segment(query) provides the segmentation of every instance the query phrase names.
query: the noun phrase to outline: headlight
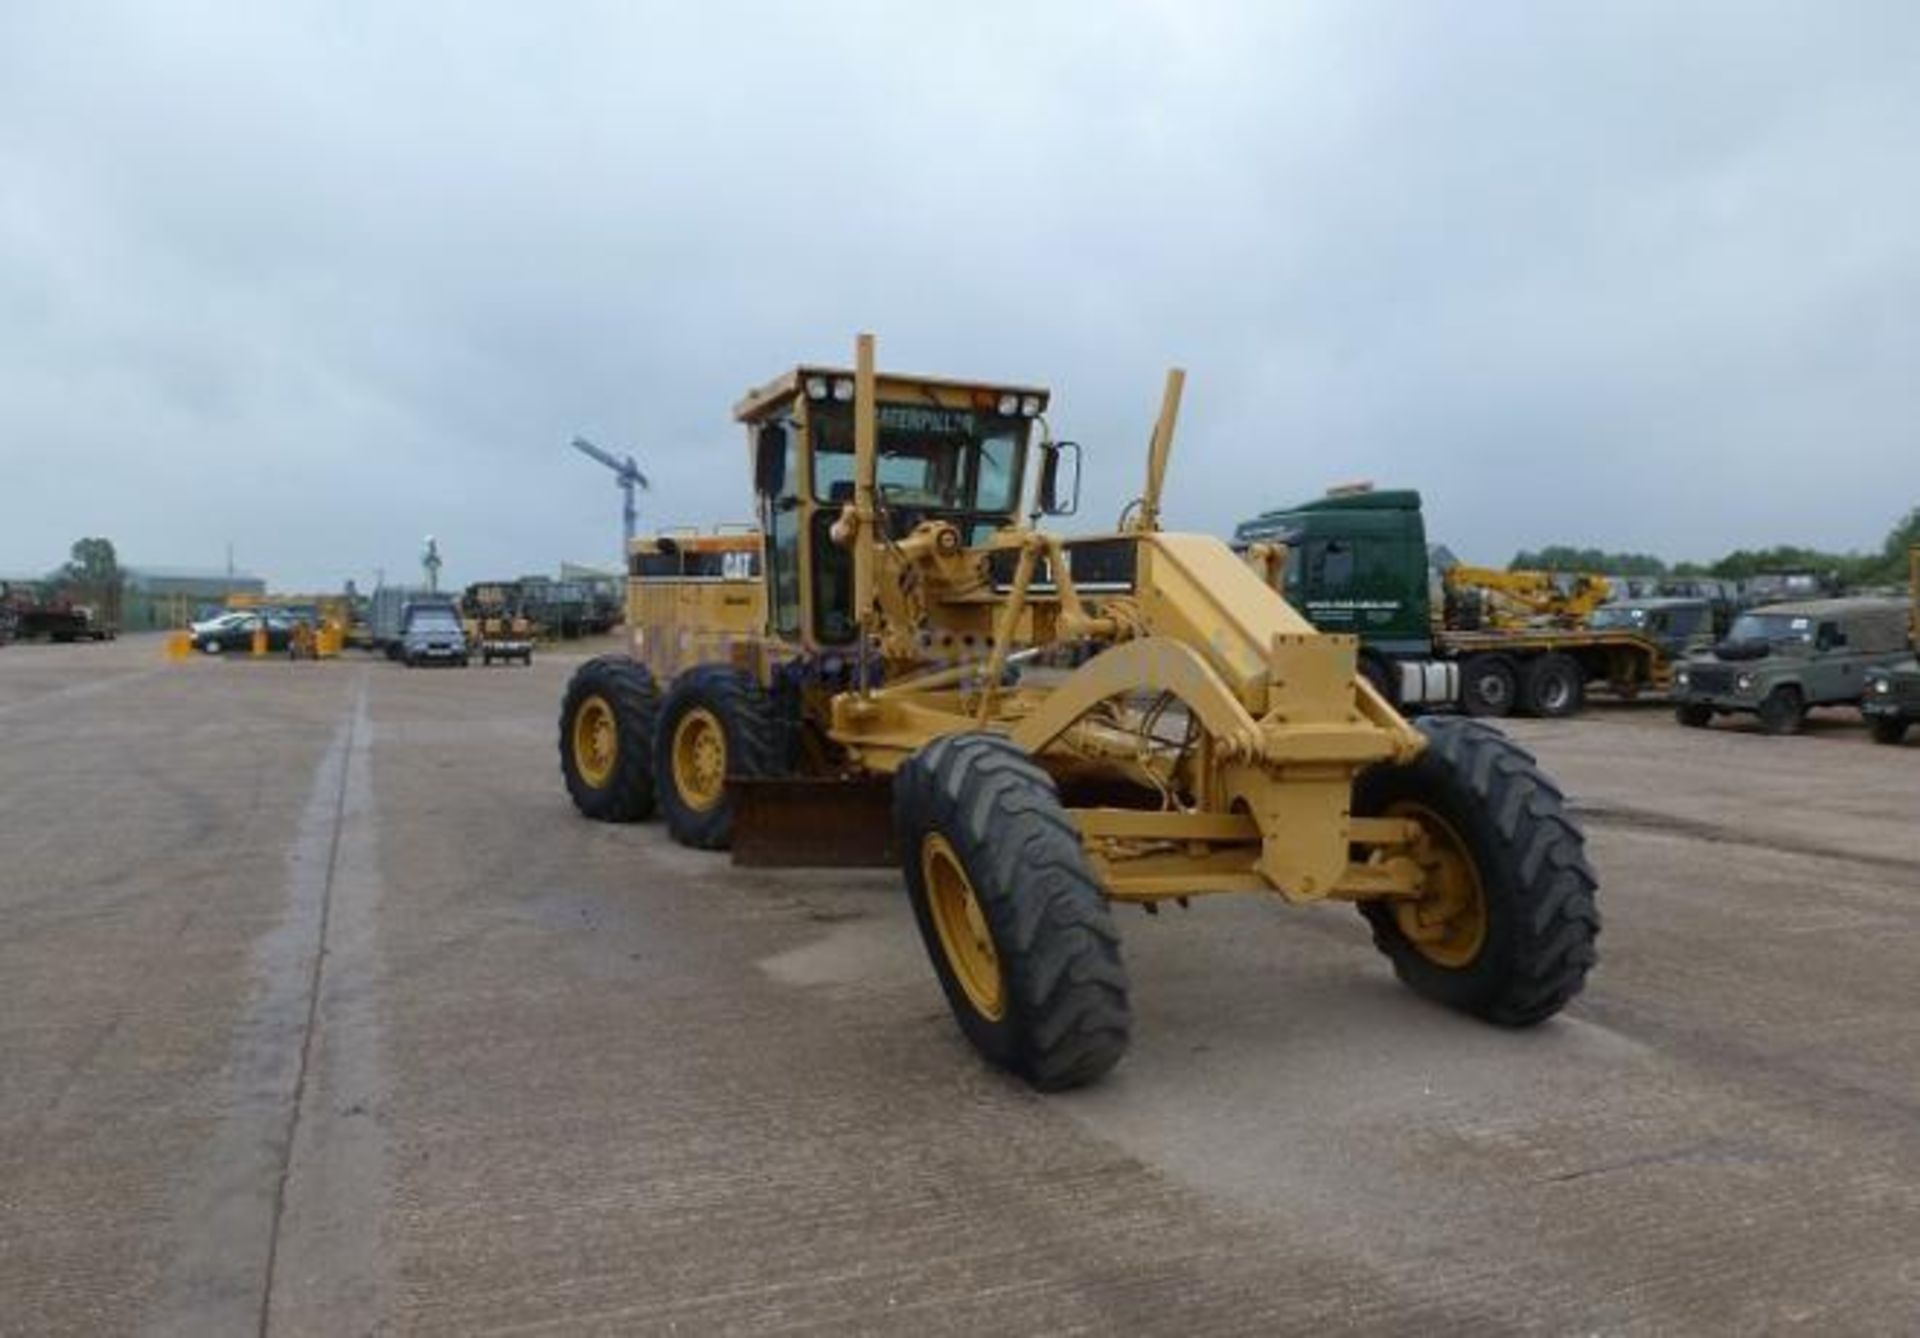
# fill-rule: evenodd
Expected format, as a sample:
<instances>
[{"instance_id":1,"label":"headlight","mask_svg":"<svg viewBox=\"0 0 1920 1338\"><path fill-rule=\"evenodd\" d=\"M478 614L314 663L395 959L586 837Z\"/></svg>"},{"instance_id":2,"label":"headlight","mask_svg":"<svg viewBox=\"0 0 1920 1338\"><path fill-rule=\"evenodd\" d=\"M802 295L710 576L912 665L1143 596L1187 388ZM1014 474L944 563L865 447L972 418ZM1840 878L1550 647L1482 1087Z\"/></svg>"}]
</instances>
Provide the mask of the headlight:
<instances>
[{"instance_id":1,"label":"headlight","mask_svg":"<svg viewBox=\"0 0 1920 1338\"><path fill-rule=\"evenodd\" d=\"M855 387L853 380L848 378L841 378L834 381L832 387L832 395L835 400L843 403L850 402L854 399Z\"/></svg>"},{"instance_id":2,"label":"headlight","mask_svg":"<svg viewBox=\"0 0 1920 1338\"><path fill-rule=\"evenodd\" d=\"M1736 679L1736 687L1738 691L1745 692L1752 689L1754 681L1752 675L1748 674L1741 674Z\"/></svg>"},{"instance_id":3,"label":"headlight","mask_svg":"<svg viewBox=\"0 0 1920 1338\"><path fill-rule=\"evenodd\" d=\"M1681 669L1676 672L1675 679L1676 684L1681 687L1689 686L1690 680L1689 670Z\"/></svg>"},{"instance_id":4,"label":"headlight","mask_svg":"<svg viewBox=\"0 0 1920 1338\"><path fill-rule=\"evenodd\" d=\"M1020 405L1019 397L1012 394L1004 394L999 397L997 408L1000 414L1004 416L1011 416L1018 413Z\"/></svg>"},{"instance_id":5,"label":"headlight","mask_svg":"<svg viewBox=\"0 0 1920 1338\"><path fill-rule=\"evenodd\" d=\"M1891 692L1891 684L1889 679L1882 678L1875 680L1872 686L1872 690L1877 694L1886 694Z\"/></svg>"},{"instance_id":6,"label":"headlight","mask_svg":"<svg viewBox=\"0 0 1920 1338\"><path fill-rule=\"evenodd\" d=\"M817 376L807 378L805 385L806 393L809 399L818 401L827 399L829 392L828 378Z\"/></svg>"},{"instance_id":7,"label":"headlight","mask_svg":"<svg viewBox=\"0 0 1920 1338\"><path fill-rule=\"evenodd\" d=\"M1040 400L1038 396L1026 396L1021 400L1020 411L1024 416L1031 417L1038 415L1040 411Z\"/></svg>"}]
</instances>

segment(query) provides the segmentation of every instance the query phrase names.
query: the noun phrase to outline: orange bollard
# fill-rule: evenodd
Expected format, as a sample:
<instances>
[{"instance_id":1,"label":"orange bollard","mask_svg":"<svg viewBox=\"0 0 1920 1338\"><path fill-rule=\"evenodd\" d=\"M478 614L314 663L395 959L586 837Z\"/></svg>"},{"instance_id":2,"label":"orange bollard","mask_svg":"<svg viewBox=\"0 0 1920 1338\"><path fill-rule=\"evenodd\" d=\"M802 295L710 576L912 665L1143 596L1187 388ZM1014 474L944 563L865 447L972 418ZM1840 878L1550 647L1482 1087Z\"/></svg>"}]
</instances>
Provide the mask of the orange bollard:
<instances>
[{"instance_id":1,"label":"orange bollard","mask_svg":"<svg viewBox=\"0 0 1920 1338\"><path fill-rule=\"evenodd\" d=\"M256 623L252 633L251 654L255 657L264 657L268 651L268 637L264 622Z\"/></svg>"},{"instance_id":2,"label":"orange bollard","mask_svg":"<svg viewBox=\"0 0 1920 1338\"><path fill-rule=\"evenodd\" d=\"M169 660L179 662L189 659L192 653L192 634L184 630L176 630L169 634L166 646L166 653Z\"/></svg>"}]
</instances>

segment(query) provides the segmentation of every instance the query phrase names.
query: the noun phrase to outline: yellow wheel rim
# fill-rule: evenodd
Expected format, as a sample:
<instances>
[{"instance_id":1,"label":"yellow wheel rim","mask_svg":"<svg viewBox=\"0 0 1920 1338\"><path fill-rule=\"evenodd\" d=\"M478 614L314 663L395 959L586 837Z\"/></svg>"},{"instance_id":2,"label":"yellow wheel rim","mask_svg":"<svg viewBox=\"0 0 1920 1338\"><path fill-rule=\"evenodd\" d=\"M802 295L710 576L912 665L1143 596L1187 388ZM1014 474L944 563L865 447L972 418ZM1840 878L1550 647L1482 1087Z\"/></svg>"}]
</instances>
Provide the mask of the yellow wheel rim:
<instances>
[{"instance_id":1,"label":"yellow wheel rim","mask_svg":"<svg viewBox=\"0 0 1920 1338\"><path fill-rule=\"evenodd\" d=\"M672 769L677 794L687 806L696 811L707 811L719 804L724 796L727 765L725 732L718 718L706 707L693 707L676 724L672 745Z\"/></svg>"},{"instance_id":2,"label":"yellow wheel rim","mask_svg":"<svg viewBox=\"0 0 1920 1338\"><path fill-rule=\"evenodd\" d=\"M1005 1013L1005 985L997 954L983 911L964 867L946 838L932 833L923 840L921 864L930 912L947 962L972 1007L985 1018L997 1022Z\"/></svg>"},{"instance_id":3,"label":"yellow wheel rim","mask_svg":"<svg viewBox=\"0 0 1920 1338\"><path fill-rule=\"evenodd\" d=\"M613 708L604 697L594 695L583 699L575 713L572 732L572 749L575 766L582 780L593 789L604 788L611 779L618 759L618 732Z\"/></svg>"},{"instance_id":4,"label":"yellow wheel rim","mask_svg":"<svg viewBox=\"0 0 1920 1338\"><path fill-rule=\"evenodd\" d=\"M1470 850L1455 828L1435 811L1417 803L1403 802L1389 808L1392 815L1415 819L1422 825L1424 838L1414 855L1426 875L1426 893L1417 900L1396 903L1395 914L1398 928L1417 951L1439 966L1458 970L1474 962L1485 944L1488 924L1487 903L1477 866Z\"/></svg>"}]
</instances>

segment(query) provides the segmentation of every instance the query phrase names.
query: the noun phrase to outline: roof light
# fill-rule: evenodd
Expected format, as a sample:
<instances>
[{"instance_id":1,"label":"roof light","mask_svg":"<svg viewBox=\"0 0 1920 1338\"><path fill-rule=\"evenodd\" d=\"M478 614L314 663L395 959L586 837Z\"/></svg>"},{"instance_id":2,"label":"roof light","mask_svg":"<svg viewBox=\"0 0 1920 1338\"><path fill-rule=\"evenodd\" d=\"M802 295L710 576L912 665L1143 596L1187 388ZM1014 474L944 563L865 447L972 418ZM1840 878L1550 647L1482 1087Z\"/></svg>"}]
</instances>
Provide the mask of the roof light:
<instances>
[{"instance_id":1,"label":"roof light","mask_svg":"<svg viewBox=\"0 0 1920 1338\"><path fill-rule=\"evenodd\" d=\"M1004 416L1011 416L1017 413L1019 409L1019 397L1011 393L1003 394L999 397L997 408L999 413Z\"/></svg>"},{"instance_id":2,"label":"roof light","mask_svg":"<svg viewBox=\"0 0 1920 1338\"><path fill-rule=\"evenodd\" d=\"M1041 406L1040 397L1029 395L1022 398L1020 408L1021 413L1025 416L1031 417L1039 415Z\"/></svg>"},{"instance_id":3,"label":"roof light","mask_svg":"<svg viewBox=\"0 0 1920 1338\"><path fill-rule=\"evenodd\" d=\"M849 378L841 378L835 380L832 385L832 394L834 399L839 402L844 403L852 401L854 397L855 387L853 380Z\"/></svg>"},{"instance_id":4,"label":"roof light","mask_svg":"<svg viewBox=\"0 0 1920 1338\"><path fill-rule=\"evenodd\" d=\"M806 379L805 386L807 397L813 400L824 400L828 397L829 391L828 381L825 377L817 376L811 376Z\"/></svg>"}]
</instances>

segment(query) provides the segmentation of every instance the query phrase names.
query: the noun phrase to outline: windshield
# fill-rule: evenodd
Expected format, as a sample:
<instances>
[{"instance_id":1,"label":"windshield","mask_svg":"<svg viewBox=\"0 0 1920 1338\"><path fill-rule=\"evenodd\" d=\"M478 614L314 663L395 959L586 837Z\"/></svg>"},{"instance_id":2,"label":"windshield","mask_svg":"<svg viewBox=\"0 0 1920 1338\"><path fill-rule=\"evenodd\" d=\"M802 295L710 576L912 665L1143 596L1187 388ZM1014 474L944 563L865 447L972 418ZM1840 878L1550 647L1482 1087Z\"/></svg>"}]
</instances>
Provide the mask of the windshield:
<instances>
[{"instance_id":1,"label":"windshield","mask_svg":"<svg viewBox=\"0 0 1920 1338\"><path fill-rule=\"evenodd\" d=\"M1602 607L1592 614L1589 624L1593 629L1638 629L1645 625L1647 618L1647 610L1638 608L1612 607Z\"/></svg>"},{"instance_id":2,"label":"windshield","mask_svg":"<svg viewBox=\"0 0 1920 1338\"><path fill-rule=\"evenodd\" d=\"M430 608L415 611L410 617L410 626L432 630L454 629L460 625L451 610L443 608Z\"/></svg>"},{"instance_id":3,"label":"windshield","mask_svg":"<svg viewBox=\"0 0 1920 1338\"><path fill-rule=\"evenodd\" d=\"M1806 616L1752 612L1741 615L1733 624L1727 640L1737 642L1744 641L1786 645L1811 644L1814 637L1814 621Z\"/></svg>"},{"instance_id":4,"label":"windshield","mask_svg":"<svg viewBox=\"0 0 1920 1338\"><path fill-rule=\"evenodd\" d=\"M1017 505L1021 458L1029 420L928 405L881 403L877 408L880 447L875 476L883 504L929 510L1008 513ZM832 503L852 500L854 482L852 406L837 403L812 405L813 487L816 500Z\"/></svg>"}]
</instances>

